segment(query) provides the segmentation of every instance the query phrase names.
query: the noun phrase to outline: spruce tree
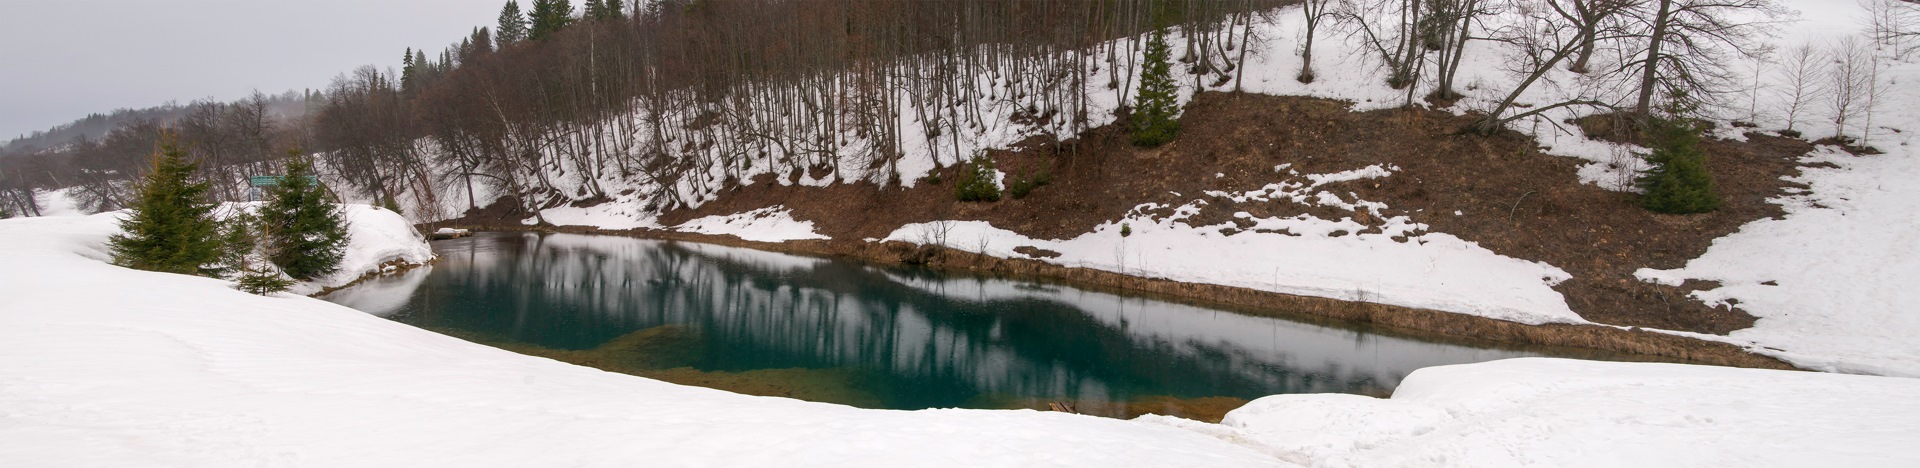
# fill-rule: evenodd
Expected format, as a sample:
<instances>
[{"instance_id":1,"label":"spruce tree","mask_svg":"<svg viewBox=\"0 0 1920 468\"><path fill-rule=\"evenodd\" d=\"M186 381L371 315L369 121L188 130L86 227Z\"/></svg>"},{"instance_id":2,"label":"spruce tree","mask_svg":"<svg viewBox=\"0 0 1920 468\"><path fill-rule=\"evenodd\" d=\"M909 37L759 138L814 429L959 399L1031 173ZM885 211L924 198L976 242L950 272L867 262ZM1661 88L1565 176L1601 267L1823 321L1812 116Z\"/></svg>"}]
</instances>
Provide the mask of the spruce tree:
<instances>
[{"instance_id":1,"label":"spruce tree","mask_svg":"<svg viewBox=\"0 0 1920 468\"><path fill-rule=\"evenodd\" d=\"M243 291L258 295L269 295L273 293L284 291L295 282L287 279L278 272L268 269L248 266L242 269L242 273L236 282L236 286Z\"/></svg>"},{"instance_id":2,"label":"spruce tree","mask_svg":"<svg viewBox=\"0 0 1920 468\"><path fill-rule=\"evenodd\" d=\"M546 39L569 25L572 20L573 7L570 0L534 0L532 11L529 16L530 24L528 39L537 41Z\"/></svg>"},{"instance_id":3,"label":"spruce tree","mask_svg":"<svg viewBox=\"0 0 1920 468\"><path fill-rule=\"evenodd\" d=\"M626 6L622 0L605 0L605 10L607 18L616 19L626 18L625 13Z\"/></svg>"},{"instance_id":4,"label":"spruce tree","mask_svg":"<svg viewBox=\"0 0 1920 468\"><path fill-rule=\"evenodd\" d=\"M416 74L417 70L414 51L410 48L407 48L403 56L403 67L401 73L401 86L404 93L408 95L412 95L416 84Z\"/></svg>"},{"instance_id":5,"label":"spruce tree","mask_svg":"<svg viewBox=\"0 0 1920 468\"><path fill-rule=\"evenodd\" d=\"M1651 123L1653 136L1657 139L1654 150L1645 159L1654 165L1635 182L1644 190L1641 200L1642 207L1651 211L1672 214L1688 214L1715 211L1721 204L1712 177L1705 166L1706 155L1700 148L1699 131L1686 119L1655 118Z\"/></svg>"},{"instance_id":6,"label":"spruce tree","mask_svg":"<svg viewBox=\"0 0 1920 468\"><path fill-rule=\"evenodd\" d=\"M1170 48L1165 39L1165 28L1158 28L1151 33L1146 47L1139 88L1131 114L1132 140L1135 145L1146 147L1155 147L1171 141L1179 134L1179 123L1174 117L1178 110L1177 95L1178 90L1171 75Z\"/></svg>"},{"instance_id":7,"label":"spruce tree","mask_svg":"<svg viewBox=\"0 0 1920 468\"><path fill-rule=\"evenodd\" d=\"M338 270L347 240L344 217L337 206L328 201L324 189L313 178L312 162L305 157L295 156L288 160L287 172L278 185L268 188L269 199L259 212L268 259L290 277L303 280L316 278Z\"/></svg>"},{"instance_id":8,"label":"spruce tree","mask_svg":"<svg viewBox=\"0 0 1920 468\"><path fill-rule=\"evenodd\" d=\"M601 0L587 0L584 9L584 17L593 20L602 20L608 18L608 11L605 3Z\"/></svg>"},{"instance_id":9,"label":"spruce tree","mask_svg":"<svg viewBox=\"0 0 1920 468\"><path fill-rule=\"evenodd\" d=\"M213 215L215 205L208 201L209 185L203 182L197 183L191 180L196 168L173 143L167 142L154 158L152 169L139 184L137 197L128 214L119 223L122 233L110 237L110 247L116 264L137 269L174 273L211 275L217 273L223 244L218 223Z\"/></svg>"},{"instance_id":10,"label":"spruce tree","mask_svg":"<svg viewBox=\"0 0 1920 468\"><path fill-rule=\"evenodd\" d=\"M527 38L528 28L527 20L516 0L510 0L503 7L499 17L496 29L496 49L505 49L508 45L518 42Z\"/></svg>"}]
</instances>

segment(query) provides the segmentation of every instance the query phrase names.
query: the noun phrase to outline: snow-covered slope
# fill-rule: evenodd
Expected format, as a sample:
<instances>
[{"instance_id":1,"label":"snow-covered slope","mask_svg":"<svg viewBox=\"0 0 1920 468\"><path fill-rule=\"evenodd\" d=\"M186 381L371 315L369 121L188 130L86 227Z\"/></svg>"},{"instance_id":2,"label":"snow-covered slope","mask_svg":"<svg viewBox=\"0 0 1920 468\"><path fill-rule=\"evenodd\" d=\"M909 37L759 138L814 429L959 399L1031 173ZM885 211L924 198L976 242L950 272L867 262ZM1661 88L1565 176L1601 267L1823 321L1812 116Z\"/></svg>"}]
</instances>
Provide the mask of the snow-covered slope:
<instances>
[{"instance_id":1,"label":"snow-covered slope","mask_svg":"<svg viewBox=\"0 0 1920 468\"><path fill-rule=\"evenodd\" d=\"M104 263L104 239L115 229L111 215L0 220L0 441L0 466L849 466L1273 466L1272 458L1204 435L1159 425L1035 411L878 411L679 386L524 356L434 334L319 300L289 295L258 297L235 291L223 280L127 270Z\"/></svg>"},{"instance_id":2,"label":"snow-covered slope","mask_svg":"<svg viewBox=\"0 0 1920 468\"><path fill-rule=\"evenodd\" d=\"M1128 421L1030 411L870 410L674 385L505 352L413 328L329 303L293 295L263 297L237 292L220 280L123 269L106 264L103 242L114 229L112 215L0 220L0 441L0 466L1289 466L1693 465L1698 466L1914 465L1920 460L1920 380L1695 366L1524 359L1423 369L1406 378L1391 400L1345 395L1268 396L1232 413L1223 426L1154 416Z\"/></svg>"},{"instance_id":3,"label":"snow-covered slope","mask_svg":"<svg viewBox=\"0 0 1920 468\"><path fill-rule=\"evenodd\" d=\"M1424 368L1408 376L1390 399L1334 394L1269 396L1229 413L1220 427L1154 417L1149 418L1262 447L1291 461L1314 466L1477 466L1917 466L1920 456L1920 380L1913 379L1663 364L1599 362L1541 358L1523 358L1475 364Z\"/></svg>"}]
</instances>

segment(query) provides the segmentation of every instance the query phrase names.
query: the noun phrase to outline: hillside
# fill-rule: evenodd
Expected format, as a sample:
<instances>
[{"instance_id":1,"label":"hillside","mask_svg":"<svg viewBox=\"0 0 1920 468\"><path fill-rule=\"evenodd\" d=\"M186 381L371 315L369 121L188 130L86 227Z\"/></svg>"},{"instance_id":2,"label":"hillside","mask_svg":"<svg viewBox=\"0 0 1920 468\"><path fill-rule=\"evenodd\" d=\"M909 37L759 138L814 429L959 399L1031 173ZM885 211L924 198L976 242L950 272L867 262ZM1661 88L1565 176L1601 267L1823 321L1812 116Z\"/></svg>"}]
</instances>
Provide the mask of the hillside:
<instances>
[{"instance_id":1,"label":"hillside","mask_svg":"<svg viewBox=\"0 0 1920 468\"><path fill-rule=\"evenodd\" d=\"M1571 107L1508 123L1508 131L1486 136L1460 133L1502 93L1501 46L1470 42L1463 76L1481 85L1444 109L1396 110L1403 93L1378 84L1385 70L1364 58L1364 46L1352 37L1321 42L1322 72L1351 79L1303 84L1289 78L1301 63L1288 41L1275 41L1247 58L1244 93L1233 93L1229 82L1188 83L1183 138L1156 150L1133 148L1112 116L1079 133L1015 124L978 133L1006 183L1045 174L1052 181L1027 197L982 204L955 202L951 185L959 169L929 153L911 153L899 162L901 187L878 181L843 183L831 172L749 170L734 185L680 186L692 207L664 205L648 186L610 177L596 182L609 196L516 198L449 223L511 228L534 225L675 237L677 230L769 241L828 237L772 248L1018 273L1047 271L1028 262L1171 280L1176 285L1150 286L1068 272L1038 273L1240 303L1286 303L1308 312L1452 334L1630 350L1715 362L1772 365L1671 343L1667 335L1721 342L1807 368L1901 375L1920 373L1920 351L1895 339L1914 322L1884 317L1917 304L1912 296L1885 293L1916 277L1911 245L1863 230L1914 225L1897 181L1913 170L1906 148L1913 117L1897 104L1879 104L1867 144L1843 148L1781 135L1787 104L1780 92L1750 94L1756 114L1732 105L1721 108L1705 150L1725 208L1705 215L1656 215L1639 208L1630 186L1644 149L1602 133ZM1844 38L1863 11L1838 11L1790 2L1802 15L1775 33L1780 49ZM1529 324L1599 324L1631 335L1589 328L1554 333L1498 331L1502 326L1428 318L1423 309ZM1239 299L1246 290L1401 306L1400 313L1356 312L1277 298ZM1018 260L1006 265L867 245L874 240L901 241ZM1257 38L1300 37L1299 8L1285 8L1254 27ZM1563 72L1523 96L1527 102L1550 102L1580 91L1581 76ZM1887 61L1881 76L1888 96L1912 96L1899 83L1916 72L1912 62ZM1858 263L1827 278L1805 278L1791 269L1837 258ZM1802 117L1798 128L1807 135L1858 134ZM1757 85L1776 92L1788 85L1779 73L1767 73ZM1713 249L1770 249L1736 261ZM1816 240L1837 229L1855 233L1849 242ZM1704 255L1727 267L1682 269ZM1796 232L1779 239L1750 234L1755 229ZM1856 219L1880 219L1855 230ZM1119 236L1122 224L1139 237ZM1180 285L1227 285L1219 290Z\"/></svg>"}]
</instances>

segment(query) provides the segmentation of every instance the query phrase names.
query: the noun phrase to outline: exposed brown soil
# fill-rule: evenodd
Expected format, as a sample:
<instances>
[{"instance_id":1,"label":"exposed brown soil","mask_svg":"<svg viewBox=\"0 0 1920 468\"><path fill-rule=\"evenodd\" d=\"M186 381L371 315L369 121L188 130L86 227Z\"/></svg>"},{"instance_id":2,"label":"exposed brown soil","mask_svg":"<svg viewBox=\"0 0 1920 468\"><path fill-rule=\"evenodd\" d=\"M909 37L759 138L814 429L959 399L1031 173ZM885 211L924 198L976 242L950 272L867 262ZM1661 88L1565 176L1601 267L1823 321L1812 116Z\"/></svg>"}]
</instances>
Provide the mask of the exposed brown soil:
<instances>
[{"instance_id":1,"label":"exposed brown soil","mask_svg":"<svg viewBox=\"0 0 1920 468\"><path fill-rule=\"evenodd\" d=\"M1365 213L1281 203L1241 203L1201 194L1206 190L1249 191L1280 180L1274 166L1285 163L1301 173L1332 173L1382 163L1400 167L1390 178L1334 183L1320 189L1389 205L1385 216L1404 215L1507 256L1546 262L1575 276L1557 287L1575 312L1598 323L1722 334L1750 326L1754 318L1736 309L1706 307L1685 294L1712 285L1696 283L1675 287L1644 283L1631 276L1639 268L1675 268L1703 254L1712 241L1748 222L1783 214L1765 199L1783 192L1810 144L1797 140L1750 133L1748 142L1708 141L1705 148L1726 207L1715 213L1686 216L1657 215L1638 208L1634 196L1579 183L1575 172L1583 161L1545 155L1532 139L1512 132L1486 136L1457 134L1472 118L1425 110L1352 111L1345 102L1314 98L1204 93L1187 107L1179 140L1157 149L1137 149L1112 125L1064 142L1035 139L989 155L1013 177L1048 172L1053 182L1024 198L988 203L955 202L950 183L897 190L859 183L817 188L778 185L767 176L696 209L667 213L660 221L669 225L698 217L783 205L835 240L768 244L678 233L629 232L625 234L737 244L765 249L1059 279L1079 284L1140 290L1273 310L1279 315L1327 317L1432 334L1516 343L1582 347L1728 365L1786 368L1785 364L1728 346L1655 333L1590 326L1532 326L1449 313L1283 295L1245 289L1138 278L1023 259L995 259L897 244L869 244L859 239L883 237L903 224L947 219L980 220L1037 238L1069 238L1121 217L1143 202L1180 205L1201 198L1210 202L1194 224L1232 223L1235 210L1266 217L1306 214L1379 226L1382 221ZM517 228L525 213L483 212L448 224L488 228ZM570 227L541 227L546 230L599 231ZM952 168L940 176L953 181Z\"/></svg>"}]
</instances>

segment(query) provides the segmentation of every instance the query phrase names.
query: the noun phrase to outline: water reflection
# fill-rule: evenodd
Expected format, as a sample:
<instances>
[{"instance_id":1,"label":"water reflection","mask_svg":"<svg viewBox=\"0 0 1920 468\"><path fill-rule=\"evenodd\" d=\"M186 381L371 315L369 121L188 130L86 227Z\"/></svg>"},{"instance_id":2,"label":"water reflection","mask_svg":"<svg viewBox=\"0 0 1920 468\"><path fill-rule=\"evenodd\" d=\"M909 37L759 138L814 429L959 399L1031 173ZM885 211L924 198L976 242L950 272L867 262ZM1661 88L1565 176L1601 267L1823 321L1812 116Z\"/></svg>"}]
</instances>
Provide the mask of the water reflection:
<instances>
[{"instance_id":1,"label":"water reflection","mask_svg":"<svg viewBox=\"0 0 1920 468\"><path fill-rule=\"evenodd\" d=\"M857 384L876 394L882 406L907 409L979 405L983 399L1073 400L1090 404L1115 403L1148 396L1253 398L1274 393L1385 391L1417 367L1517 357L1525 353L1424 342L1140 298L1025 282L877 268L855 263L707 245L585 235L490 234L435 243L442 258L436 266L350 288L325 299L428 328L460 331L552 349L589 350L636 331L674 324L693 330L689 366L707 371L797 368L855 370L865 378Z\"/></svg>"}]
</instances>

